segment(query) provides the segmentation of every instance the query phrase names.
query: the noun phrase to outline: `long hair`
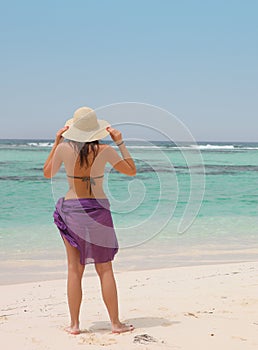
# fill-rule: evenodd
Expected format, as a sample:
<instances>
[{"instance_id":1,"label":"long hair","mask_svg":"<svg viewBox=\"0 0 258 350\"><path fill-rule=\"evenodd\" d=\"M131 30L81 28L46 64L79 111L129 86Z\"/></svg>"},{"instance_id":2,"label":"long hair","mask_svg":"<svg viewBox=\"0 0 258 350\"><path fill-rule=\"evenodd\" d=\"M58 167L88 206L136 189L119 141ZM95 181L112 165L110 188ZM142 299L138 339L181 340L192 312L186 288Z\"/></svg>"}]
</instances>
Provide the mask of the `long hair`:
<instances>
[{"instance_id":1,"label":"long hair","mask_svg":"<svg viewBox=\"0 0 258 350\"><path fill-rule=\"evenodd\" d=\"M83 167L85 164L87 168L88 167L92 165L98 153L99 149L99 142L97 139L96 141L88 142L79 142L73 141L71 142L72 144L79 153L79 157L80 167ZM88 157L90 152L94 153L93 154L93 158L90 164Z\"/></svg>"}]
</instances>

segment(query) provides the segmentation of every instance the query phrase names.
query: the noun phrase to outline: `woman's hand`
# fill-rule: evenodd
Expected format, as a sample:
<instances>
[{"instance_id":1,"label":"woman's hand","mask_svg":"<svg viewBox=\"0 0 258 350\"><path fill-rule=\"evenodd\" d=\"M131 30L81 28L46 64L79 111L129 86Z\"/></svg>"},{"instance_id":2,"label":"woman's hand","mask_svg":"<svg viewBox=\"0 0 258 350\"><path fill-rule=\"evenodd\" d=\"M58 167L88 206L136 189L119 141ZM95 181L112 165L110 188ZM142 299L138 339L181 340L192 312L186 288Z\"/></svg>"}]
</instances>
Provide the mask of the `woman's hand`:
<instances>
[{"instance_id":1,"label":"woman's hand","mask_svg":"<svg viewBox=\"0 0 258 350\"><path fill-rule=\"evenodd\" d=\"M52 148L46 161L44 165L43 172L44 170L44 175L46 178L50 178L54 176L55 174L59 169L62 163L62 159L61 161L56 158L55 158L54 162L53 160L55 152L58 147L59 143L63 141L63 137L62 135L67 129L68 131L69 126L66 126L62 128L56 133L56 138Z\"/></svg>"},{"instance_id":2,"label":"woman's hand","mask_svg":"<svg viewBox=\"0 0 258 350\"><path fill-rule=\"evenodd\" d=\"M131 176L135 176L136 174L136 167L134 162L122 139L122 135L120 131L115 129L111 127L107 127L106 129L109 133L112 139L116 144L119 148L120 153L121 151L122 159L115 150L111 147L111 150L113 153L109 160L110 164L118 171L124 174Z\"/></svg>"},{"instance_id":3,"label":"woman's hand","mask_svg":"<svg viewBox=\"0 0 258 350\"><path fill-rule=\"evenodd\" d=\"M69 126L66 126L62 128L56 133L56 143L61 143L59 142L63 141L63 139L62 134L66 131L68 130Z\"/></svg>"},{"instance_id":4,"label":"woman's hand","mask_svg":"<svg viewBox=\"0 0 258 350\"><path fill-rule=\"evenodd\" d=\"M112 139L115 143L119 143L122 142L122 135L120 131L111 127L107 127L106 129L109 133Z\"/></svg>"}]
</instances>

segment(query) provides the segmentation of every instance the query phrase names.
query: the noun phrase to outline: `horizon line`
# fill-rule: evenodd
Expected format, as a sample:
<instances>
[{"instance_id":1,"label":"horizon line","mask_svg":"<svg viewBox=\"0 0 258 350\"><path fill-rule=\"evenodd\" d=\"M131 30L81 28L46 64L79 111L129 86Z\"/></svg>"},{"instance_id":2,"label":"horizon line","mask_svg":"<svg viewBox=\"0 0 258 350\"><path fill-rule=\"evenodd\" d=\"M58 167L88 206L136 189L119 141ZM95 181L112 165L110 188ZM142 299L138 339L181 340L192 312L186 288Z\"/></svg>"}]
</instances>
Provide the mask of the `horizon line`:
<instances>
[{"instance_id":1,"label":"horizon line","mask_svg":"<svg viewBox=\"0 0 258 350\"><path fill-rule=\"evenodd\" d=\"M258 143L258 140L254 141L246 141L242 140L242 141L237 140L239 141L233 140L235 141L229 140L195 140L195 142L209 142L213 143L217 142L222 143L220 142L229 143L242 143L240 142L249 143ZM56 139L52 138L0 138L0 142L2 140L17 140L24 141L28 140L47 141L53 141ZM146 141L163 142L180 142L178 143L185 142L192 142L187 140L183 141L173 141L153 139L146 139ZM130 139L126 141L133 142L133 141L140 142L145 142L141 140L134 140ZM105 141L112 142L112 140L102 140Z\"/></svg>"}]
</instances>

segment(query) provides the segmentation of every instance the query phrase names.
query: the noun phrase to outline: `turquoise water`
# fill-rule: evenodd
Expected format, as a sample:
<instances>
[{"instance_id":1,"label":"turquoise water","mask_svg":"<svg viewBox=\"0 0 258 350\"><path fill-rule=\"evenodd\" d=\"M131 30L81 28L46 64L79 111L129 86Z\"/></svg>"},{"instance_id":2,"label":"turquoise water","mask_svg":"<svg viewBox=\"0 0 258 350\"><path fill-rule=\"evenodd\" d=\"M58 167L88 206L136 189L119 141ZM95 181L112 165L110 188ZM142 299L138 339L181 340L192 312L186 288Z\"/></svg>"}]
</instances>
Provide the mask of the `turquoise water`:
<instances>
[{"instance_id":1,"label":"turquoise water","mask_svg":"<svg viewBox=\"0 0 258 350\"><path fill-rule=\"evenodd\" d=\"M136 161L138 174L134 179L117 173L107 167L105 190L110 200L114 222L121 247L130 262L134 259L143 267L148 266L155 255L160 257L156 260L156 264L178 264L191 255L195 250L195 256L206 261L208 256L215 256L215 252L227 252L228 257L234 251L240 254L234 254L234 259L257 258L257 198L258 144L222 143L199 143L198 147L189 144L177 146L163 142L148 142L148 144L128 143L129 149ZM53 223L52 216L56 200L65 194L67 187L65 175L62 171L51 181L43 177L42 168L51 146L52 140L0 140L0 190L1 198L0 225L0 261L27 259L38 259L42 260L62 258L64 253L62 243L57 230ZM178 229L183 217L183 231ZM188 215L183 216L188 203ZM141 258L146 253L148 263ZM218 259L223 256L217 253Z\"/></svg>"}]
</instances>

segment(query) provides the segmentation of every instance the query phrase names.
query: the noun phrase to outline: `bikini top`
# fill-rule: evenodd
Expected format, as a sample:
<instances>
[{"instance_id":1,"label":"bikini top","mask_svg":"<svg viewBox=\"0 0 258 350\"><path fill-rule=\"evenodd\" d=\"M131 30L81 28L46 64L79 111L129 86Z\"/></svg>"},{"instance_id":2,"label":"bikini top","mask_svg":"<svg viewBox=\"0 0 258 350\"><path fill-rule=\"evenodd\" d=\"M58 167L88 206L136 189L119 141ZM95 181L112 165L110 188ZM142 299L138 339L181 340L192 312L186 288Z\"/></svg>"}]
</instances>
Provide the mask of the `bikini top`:
<instances>
[{"instance_id":1,"label":"bikini top","mask_svg":"<svg viewBox=\"0 0 258 350\"><path fill-rule=\"evenodd\" d=\"M67 177L76 179L80 179L83 181L81 182L86 182L87 186L87 190L89 187L90 196L92 193L92 187L90 186L95 185L96 185L95 179L103 178L105 176L103 175L94 177L86 176L81 177L79 176L75 176L67 175Z\"/></svg>"}]
</instances>

